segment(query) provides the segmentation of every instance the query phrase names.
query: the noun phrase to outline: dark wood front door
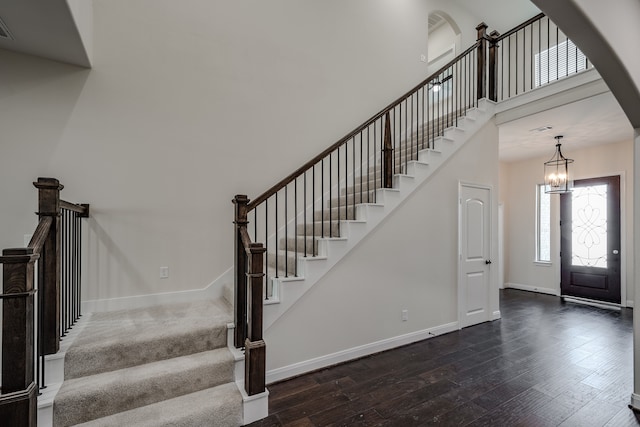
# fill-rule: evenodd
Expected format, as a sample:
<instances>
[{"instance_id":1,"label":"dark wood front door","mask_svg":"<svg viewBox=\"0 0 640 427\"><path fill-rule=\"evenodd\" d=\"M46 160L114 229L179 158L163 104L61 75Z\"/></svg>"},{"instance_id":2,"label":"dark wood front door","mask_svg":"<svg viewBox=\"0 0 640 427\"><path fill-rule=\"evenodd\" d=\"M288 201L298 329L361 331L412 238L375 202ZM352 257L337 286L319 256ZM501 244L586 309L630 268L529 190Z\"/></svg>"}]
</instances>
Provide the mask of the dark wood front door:
<instances>
[{"instance_id":1,"label":"dark wood front door","mask_svg":"<svg viewBox=\"0 0 640 427\"><path fill-rule=\"evenodd\" d=\"M621 304L620 271L621 250L620 243L620 176L612 176L575 181L573 193L561 194L561 292L563 296L573 296Z\"/></svg>"}]
</instances>

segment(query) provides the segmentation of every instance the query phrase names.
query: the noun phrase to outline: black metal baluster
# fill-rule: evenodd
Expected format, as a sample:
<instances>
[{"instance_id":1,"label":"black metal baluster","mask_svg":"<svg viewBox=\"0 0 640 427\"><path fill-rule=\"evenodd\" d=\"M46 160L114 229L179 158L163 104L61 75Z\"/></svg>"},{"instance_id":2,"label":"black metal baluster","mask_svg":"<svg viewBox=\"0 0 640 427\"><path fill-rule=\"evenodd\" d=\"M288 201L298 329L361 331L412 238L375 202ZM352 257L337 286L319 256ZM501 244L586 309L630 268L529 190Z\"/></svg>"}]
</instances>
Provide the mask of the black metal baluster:
<instances>
[{"instance_id":1,"label":"black metal baluster","mask_svg":"<svg viewBox=\"0 0 640 427\"><path fill-rule=\"evenodd\" d=\"M321 208L322 212L324 212L324 168L325 170L324 163L324 159L325 158L321 159ZM324 229L324 214L323 214L321 224L321 235L324 239L325 236Z\"/></svg>"},{"instance_id":2,"label":"black metal baluster","mask_svg":"<svg viewBox=\"0 0 640 427\"><path fill-rule=\"evenodd\" d=\"M535 23L532 23L530 27L530 69L530 90L533 89L534 81L533 83L534 75L534 56L533 41L534 37L533 28Z\"/></svg>"},{"instance_id":3,"label":"black metal baluster","mask_svg":"<svg viewBox=\"0 0 640 427\"><path fill-rule=\"evenodd\" d=\"M265 255L267 258L267 266L265 270L265 299L269 299L268 289L269 287L269 278L268 247L268 199L266 199L265 202L265 240L264 238L265 244Z\"/></svg>"},{"instance_id":4,"label":"black metal baluster","mask_svg":"<svg viewBox=\"0 0 640 427\"><path fill-rule=\"evenodd\" d=\"M565 35L565 45L566 51L565 62L566 72L566 76L569 76L569 67L568 63L569 59L569 41L568 36ZM577 68L576 71L577 73Z\"/></svg>"},{"instance_id":5,"label":"black metal baluster","mask_svg":"<svg viewBox=\"0 0 640 427\"><path fill-rule=\"evenodd\" d=\"M82 223L79 219L78 230L78 243L79 241L78 250L78 317L82 317L82 304L81 306L82 298L81 299L82 291L82 245Z\"/></svg>"},{"instance_id":6,"label":"black metal baluster","mask_svg":"<svg viewBox=\"0 0 640 427\"><path fill-rule=\"evenodd\" d=\"M285 245L284 255L285 269L285 278L288 277L288 257L289 252L288 229L288 211L287 213L288 207L288 183L284 188L284 211Z\"/></svg>"},{"instance_id":7,"label":"black metal baluster","mask_svg":"<svg viewBox=\"0 0 640 427\"><path fill-rule=\"evenodd\" d=\"M332 164L332 158L333 152L332 152L330 153L329 154L329 193L330 191L329 198L329 230L330 236L333 236L332 231L332 207L333 203L332 196L332 177L333 173ZM340 196L338 193L338 200Z\"/></svg>"},{"instance_id":8,"label":"black metal baluster","mask_svg":"<svg viewBox=\"0 0 640 427\"><path fill-rule=\"evenodd\" d=\"M558 80L560 76L559 71L559 48L560 50L559 41L559 28L556 24L556 72L556 80Z\"/></svg>"},{"instance_id":9,"label":"black metal baluster","mask_svg":"<svg viewBox=\"0 0 640 427\"><path fill-rule=\"evenodd\" d=\"M279 192L274 193L275 201L275 210L274 214L275 224L275 243L274 241L275 249L275 277L278 278L280 273L279 272L279 255L278 226L278 196Z\"/></svg>"},{"instance_id":10,"label":"black metal baluster","mask_svg":"<svg viewBox=\"0 0 640 427\"><path fill-rule=\"evenodd\" d=\"M405 134L404 138L405 148L404 147L405 156L404 169L406 172L409 151L407 145L409 137L410 138L409 134L408 119L409 111L407 103L407 98L404 99L405 105ZM381 135L381 148L383 147L382 136L384 134L382 120L381 122L381 127L380 131ZM382 173L381 176L382 179Z\"/></svg>"},{"instance_id":11,"label":"black metal baluster","mask_svg":"<svg viewBox=\"0 0 640 427\"><path fill-rule=\"evenodd\" d=\"M421 136L422 134L421 143L421 149L425 149L425 89L426 85L425 85L421 87L422 91L422 111L421 120L420 120L422 129Z\"/></svg>"},{"instance_id":12,"label":"black metal baluster","mask_svg":"<svg viewBox=\"0 0 640 427\"><path fill-rule=\"evenodd\" d=\"M352 138L352 181L354 189L353 200L353 207L352 205L354 220L355 218L355 213L356 195L355 190L356 184L356 180L355 169L356 171L355 162L355 157L356 159L355 150L355 134ZM360 195L360 199L362 199L362 191L363 189L361 185L359 191Z\"/></svg>"},{"instance_id":13,"label":"black metal baluster","mask_svg":"<svg viewBox=\"0 0 640 427\"><path fill-rule=\"evenodd\" d=\"M394 107L391 112L392 118L392 123L391 123L393 139L392 142L394 151L393 152L394 159L393 162L393 174L396 174L399 167L400 166L396 160L396 155L397 151L396 146L396 141L400 139L397 137L395 132L396 128L396 114L395 116L396 107Z\"/></svg>"},{"instance_id":14,"label":"black metal baluster","mask_svg":"<svg viewBox=\"0 0 640 427\"><path fill-rule=\"evenodd\" d=\"M505 71L505 65L504 56L506 48L506 39L503 39L502 43L501 56L501 80L500 84L501 88L501 100L504 100L504 93Z\"/></svg>"},{"instance_id":15,"label":"black metal baluster","mask_svg":"<svg viewBox=\"0 0 640 427\"><path fill-rule=\"evenodd\" d=\"M295 230L294 237L294 250L295 256L294 273L294 277L298 277L298 273L297 264L299 255L298 250L298 207L297 190L297 186L298 176L294 180L294 232Z\"/></svg>"},{"instance_id":16,"label":"black metal baluster","mask_svg":"<svg viewBox=\"0 0 640 427\"><path fill-rule=\"evenodd\" d=\"M344 170L345 174L345 190L347 190L349 181L348 180L348 140L344 145L344 149L345 153L344 154L345 166ZM348 191L346 191L345 196L344 210L345 214L344 219L347 220L348 218ZM356 190L355 186L352 191L354 195Z\"/></svg>"},{"instance_id":17,"label":"black metal baluster","mask_svg":"<svg viewBox=\"0 0 640 427\"><path fill-rule=\"evenodd\" d=\"M549 22L549 18L547 16L547 82L548 84L551 80L551 76L549 75L551 72L551 51L550 53L551 47L551 31L549 27L550 26Z\"/></svg>"},{"instance_id":18,"label":"black metal baluster","mask_svg":"<svg viewBox=\"0 0 640 427\"><path fill-rule=\"evenodd\" d=\"M376 145L376 127L377 119L373 124L373 142L374 156L377 156L374 160L374 195L375 193L374 199L374 203L377 202L377 196L376 192L377 188L377 177L378 177L377 173L378 159L377 160L378 153ZM380 164L382 163L382 159L380 159Z\"/></svg>"},{"instance_id":19,"label":"black metal baluster","mask_svg":"<svg viewBox=\"0 0 640 427\"><path fill-rule=\"evenodd\" d=\"M315 175L315 163L312 167L312 210L314 217L316 212L315 207L315 190L316 186ZM312 256L315 257L316 255L316 230L315 232L316 224L315 216L312 225ZM321 212L321 219L323 216L325 212Z\"/></svg>"},{"instance_id":20,"label":"black metal baluster","mask_svg":"<svg viewBox=\"0 0 640 427\"><path fill-rule=\"evenodd\" d=\"M340 218L341 200L340 179L340 147L338 147L336 151L337 151L337 176L338 196L337 217L338 223L340 223ZM347 193L348 195L348 190L345 184L345 201L346 203Z\"/></svg>"},{"instance_id":21,"label":"black metal baluster","mask_svg":"<svg viewBox=\"0 0 640 427\"><path fill-rule=\"evenodd\" d=\"M361 192L360 197L360 203L364 203L364 198L362 193L364 188L363 183L363 173L362 168L364 167L363 158L363 131L361 131L360 134L360 188Z\"/></svg>"},{"instance_id":22,"label":"black metal baluster","mask_svg":"<svg viewBox=\"0 0 640 427\"><path fill-rule=\"evenodd\" d=\"M371 125L370 125L368 126L367 127L367 203L370 203L370 194L371 196L370 189L370 129ZM374 160L374 169L375 167L375 158Z\"/></svg>"},{"instance_id":23,"label":"black metal baluster","mask_svg":"<svg viewBox=\"0 0 640 427\"><path fill-rule=\"evenodd\" d=\"M517 96L518 92L518 50L519 46L518 41L518 30L515 34L515 93Z\"/></svg>"},{"instance_id":24,"label":"black metal baluster","mask_svg":"<svg viewBox=\"0 0 640 427\"><path fill-rule=\"evenodd\" d=\"M304 174L303 184L304 186L303 196L304 200L303 199L304 219L304 256L306 259L307 255L307 213L306 215L307 207L307 171L305 171Z\"/></svg>"}]
</instances>

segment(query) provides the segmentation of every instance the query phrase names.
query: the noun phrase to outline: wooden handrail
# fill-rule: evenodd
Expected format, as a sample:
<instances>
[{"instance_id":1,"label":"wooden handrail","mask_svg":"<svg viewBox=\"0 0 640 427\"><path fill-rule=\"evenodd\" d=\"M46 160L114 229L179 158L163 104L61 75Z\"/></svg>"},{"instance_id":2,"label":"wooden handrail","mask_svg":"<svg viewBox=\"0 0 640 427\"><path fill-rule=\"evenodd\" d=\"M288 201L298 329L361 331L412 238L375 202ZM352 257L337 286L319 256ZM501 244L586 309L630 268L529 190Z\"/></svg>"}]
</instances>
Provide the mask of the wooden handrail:
<instances>
[{"instance_id":1,"label":"wooden handrail","mask_svg":"<svg viewBox=\"0 0 640 427\"><path fill-rule=\"evenodd\" d=\"M247 207L248 212L252 210L290 183L305 172L310 169L328 155L346 143L356 135L378 120L418 90L437 78L442 73L479 46L478 41L427 78L365 122L307 162L289 175L250 202Z\"/></svg>"},{"instance_id":2,"label":"wooden handrail","mask_svg":"<svg viewBox=\"0 0 640 427\"><path fill-rule=\"evenodd\" d=\"M75 204L64 200L60 200L60 208L75 212L80 214L80 217L89 217L89 204Z\"/></svg>"},{"instance_id":3,"label":"wooden handrail","mask_svg":"<svg viewBox=\"0 0 640 427\"><path fill-rule=\"evenodd\" d=\"M53 217L49 216L40 219L37 227L27 247L32 249L34 254L40 254L43 246L49 233L51 226L53 222Z\"/></svg>"},{"instance_id":4,"label":"wooden handrail","mask_svg":"<svg viewBox=\"0 0 640 427\"><path fill-rule=\"evenodd\" d=\"M498 42L514 34L529 25L541 19L546 16L544 13L540 13L526 21L514 28L501 35L498 35L494 40L494 42Z\"/></svg>"},{"instance_id":5,"label":"wooden handrail","mask_svg":"<svg viewBox=\"0 0 640 427\"><path fill-rule=\"evenodd\" d=\"M247 230L247 226L241 226L240 229L240 234L245 253L249 256L251 255L251 248L252 242Z\"/></svg>"}]
</instances>

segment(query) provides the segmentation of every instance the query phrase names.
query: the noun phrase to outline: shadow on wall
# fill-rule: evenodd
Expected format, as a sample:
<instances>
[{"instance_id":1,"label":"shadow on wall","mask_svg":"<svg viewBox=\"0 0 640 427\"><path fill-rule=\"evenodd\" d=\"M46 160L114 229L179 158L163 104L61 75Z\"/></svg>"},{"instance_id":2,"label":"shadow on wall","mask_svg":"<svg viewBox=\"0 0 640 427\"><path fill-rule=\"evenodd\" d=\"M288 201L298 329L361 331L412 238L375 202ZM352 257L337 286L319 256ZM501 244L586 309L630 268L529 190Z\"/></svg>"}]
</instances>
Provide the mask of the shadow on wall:
<instances>
[{"instance_id":1,"label":"shadow on wall","mask_svg":"<svg viewBox=\"0 0 640 427\"><path fill-rule=\"evenodd\" d=\"M126 287L128 282L135 282L138 289L142 290L143 294L155 292L149 284L145 284L144 278L139 269L109 235L99 222L99 214L92 210L92 216L88 219L86 240L83 244L89 254L83 267L86 273L84 281L86 291L83 295L83 299L92 300L106 298L113 294L112 290L104 287L117 286L121 288Z\"/></svg>"},{"instance_id":2,"label":"shadow on wall","mask_svg":"<svg viewBox=\"0 0 640 427\"><path fill-rule=\"evenodd\" d=\"M37 193L31 184L40 176L45 176L49 173L47 165L56 151L88 78L89 70L27 55L0 50L0 125L1 133L0 138L2 153L0 157L0 196L9 197L10 203L0 204L0 217L4 219L0 225L0 247L16 247L23 246L24 234L34 232L37 216L28 214L37 210ZM64 182L64 177L58 175L54 177Z\"/></svg>"}]
</instances>

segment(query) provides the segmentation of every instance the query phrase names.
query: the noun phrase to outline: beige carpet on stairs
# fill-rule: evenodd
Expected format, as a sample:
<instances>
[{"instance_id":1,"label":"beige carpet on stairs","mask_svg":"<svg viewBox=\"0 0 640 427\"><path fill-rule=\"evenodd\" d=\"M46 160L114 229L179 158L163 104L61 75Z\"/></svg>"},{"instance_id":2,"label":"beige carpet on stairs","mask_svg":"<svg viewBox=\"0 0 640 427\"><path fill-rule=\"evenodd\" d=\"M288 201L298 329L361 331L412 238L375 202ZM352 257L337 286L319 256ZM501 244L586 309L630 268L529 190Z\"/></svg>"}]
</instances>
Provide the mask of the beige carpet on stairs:
<instances>
[{"instance_id":1,"label":"beige carpet on stairs","mask_svg":"<svg viewBox=\"0 0 640 427\"><path fill-rule=\"evenodd\" d=\"M211 300L105 313L95 313L67 353L65 360L65 381L54 401L54 427L78 425L100 426L237 426L242 424L242 398L233 381L233 357L226 347L227 323L232 321L231 307L223 300Z\"/></svg>"}]
</instances>

